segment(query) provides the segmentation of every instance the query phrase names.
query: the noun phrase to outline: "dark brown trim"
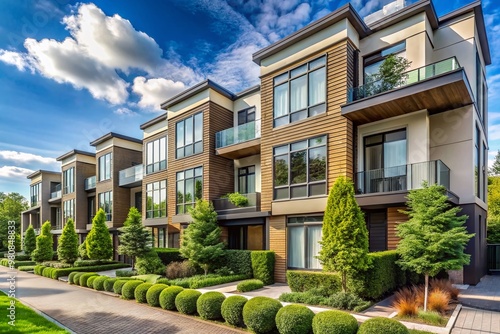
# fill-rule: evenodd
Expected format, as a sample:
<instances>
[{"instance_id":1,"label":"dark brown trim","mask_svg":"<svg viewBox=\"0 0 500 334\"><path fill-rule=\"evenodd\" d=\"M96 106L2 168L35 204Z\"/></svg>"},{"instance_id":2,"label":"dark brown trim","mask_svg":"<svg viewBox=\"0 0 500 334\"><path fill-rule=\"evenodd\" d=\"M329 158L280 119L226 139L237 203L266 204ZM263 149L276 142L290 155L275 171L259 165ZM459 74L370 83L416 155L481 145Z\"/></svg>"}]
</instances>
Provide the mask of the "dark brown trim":
<instances>
[{"instance_id":1,"label":"dark brown trim","mask_svg":"<svg viewBox=\"0 0 500 334\"><path fill-rule=\"evenodd\" d=\"M398 191L396 192L385 192L368 194L356 195L355 196L358 205L364 209L375 209L387 207L398 206L404 206L407 201L408 191ZM450 191L447 191L448 201L455 205L459 205L459 197L454 193Z\"/></svg>"},{"instance_id":2,"label":"dark brown trim","mask_svg":"<svg viewBox=\"0 0 500 334\"><path fill-rule=\"evenodd\" d=\"M162 114L151 120L144 123L140 125L140 129L143 130L164 120L167 120L168 114L169 113L162 113Z\"/></svg>"},{"instance_id":3,"label":"dark brown trim","mask_svg":"<svg viewBox=\"0 0 500 334\"><path fill-rule=\"evenodd\" d=\"M435 9L431 0L426 0L424 1L419 1L404 8L377 21L376 21L369 25L371 32L375 32L386 28L390 26L414 16L418 12L425 11L431 25L433 29L437 29L439 25L438 20Z\"/></svg>"},{"instance_id":4,"label":"dark brown trim","mask_svg":"<svg viewBox=\"0 0 500 334\"><path fill-rule=\"evenodd\" d=\"M256 212L247 212L235 213L220 215L218 215L217 219L220 220L228 220L243 219L256 218L269 217L271 216L271 212L267 211L260 211Z\"/></svg>"},{"instance_id":5,"label":"dark brown trim","mask_svg":"<svg viewBox=\"0 0 500 334\"><path fill-rule=\"evenodd\" d=\"M30 179L41 174L48 174L61 175L62 173L60 172L44 170L38 170L29 175L25 178ZM43 178L43 175L42 176Z\"/></svg>"},{"instance_id":6,"label":"dark brown trim","mask_svg":"<svg viewBox=\"0 0 500 334\"><path fill-rule=\"evenodd\" d=\"M77 154L84 155L92 157L95 157L95 153L88 152L75 149L72 150L56 158L57 161L61 161L64 159Z\"/></svg>"},{"instance_id":7,"label":"dark brown trim","mask_svg":"<svg viewBox=\"0 0 500 334\"><path fill-rule=\"evenodd\" d=\"M135 138L116 133L112 132L109 133L91 142L90 143L91 146L96 146L102 143L107 140L114 138L117 138L137 143L142 144L142 140L140 139Z\"/></svg>"},{"instance_id":8,"label":"dark brown trim","mask_svg":"<svg viewBox=\"0 0 500 334\"><path fill-rule=\"evenodd\" d=\"M260 85L255 85L255 86L248 88L238 93L234 94L234 99L238 99L247 95L260 91Z\"/></svg>"}]
</instances>

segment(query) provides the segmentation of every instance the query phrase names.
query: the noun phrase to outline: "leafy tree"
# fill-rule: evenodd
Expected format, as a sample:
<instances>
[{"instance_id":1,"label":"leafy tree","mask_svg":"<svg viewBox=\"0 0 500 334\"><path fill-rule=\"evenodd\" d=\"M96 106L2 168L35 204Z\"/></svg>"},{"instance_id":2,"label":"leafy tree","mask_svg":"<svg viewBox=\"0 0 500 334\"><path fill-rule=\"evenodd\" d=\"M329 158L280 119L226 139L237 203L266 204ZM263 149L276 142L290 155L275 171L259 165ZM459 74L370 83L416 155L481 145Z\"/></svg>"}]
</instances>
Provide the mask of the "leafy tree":
<instances>
[{"instance_id":1,"label":"leafy tree","mask_svg":"<svg viewBox=\"0 0 500 334\"><path fill-rule=\"evenodd\" d=\"M156 251L150 248L147 252L137 256L137 262L136 264L137 274L141 275L150 274L165 275L165 265L163 264Z\"/></svg>"},{"instance_id":2,"label":"leafy tree","mask_svg":"<svg viewBox=\"0 0 500 334\"><path fill-rule=\"evenodd\" d=\"M500 150L498 150L496 156L495 156L493 164L489 171L491 175L500 175Z\"/></svg>"},{"instance_id":3,"label":"leafy tree","mask_svg":"<svg viewBox=\"0 0 500 334\"><path fill-rule=\"evenodd\" d=\"M86 240L82 242L78 248L79 257L83 260L87 260L89 259L87 251L87 245Z\"/></svg>"},{"instance_id":4,"label":"leafy tree","mask_svg":"<svg viewBox=\"0 0 500 334\"><path fill-rule=\"evenodd\" d=\"M488 220L500 220L500 176L493 176L488 178L489 183L488 188Z\"/></svg>"},{"instance_id":5,"label":"leafy tree","mask_svg":"<svg viewBox=\"0 0 500 334\"><path fill-rule=\"evenodd\" d=\"M57 250L59 260L69 263L73 263L77 259L79 255L78 244L78 236L76 232L73 220L69 219L66 223L63 230L62 234L59 239Z\"/></svg>"},{"instance_id":6,"label":"leafy tree","mask_svg":"<svg viewBox=\"0 0 500 334\"><path fill-rule=\"evenodd\" d=\"M401 212L408 215L409 220L398 225L397 234L401 239L397 247L401 258L398 262L404 269L408 269L425 276L425 287L424 310L427 310L428 286L429 276L433 277L443 270L457 270L470 262L470 255L463 253L466 245L473 234L468 234L464 224L468 217L466 215L458 216L461 208L452 206L447 202L446 188L440 185L429 185L424 181L422 189L410 190L407 204L408 210L401 210Z\"/></svg>"},{"instance_id":7,"label":"leafy tree","mask_svg":"<svg viewBox=\"0 0 500 334\"><path fill-rule=\"evenodd\" d=\"M110 259L113 255L113 247L111 237L106 224L106 215L103 209L101 208L94 217L92 221L92 228L88 235L86 239L86 244L88 257L93 260L106 260Z\"/></svg>"},{"instance_id":8,"label":"leafy tree","mask_svg":"<svg viewBox=\"0 0 500 334\"><path fill-rule=\"evenodd\" d=\"M408 61L406 58L393 55L388 55L382 63L379 68L378 75L379 80L381 80L382 90L389 90L399 86L405 83L408 76L405 73L410 66L412 61Z\"/></svg>"},{"instance_id":9,"label":"leafy tree","mask_svg":"<svg viewBox=\"0 0 500 334\"><path fill-rule=\"evenodd\" d=\"M352 181L342 176L337 178L333 186L330 191L323 221L321 246L322 245L318 258L321 262L324 270L341 272L343 292L347 291L347 274L354 274L360 271L368 269L369 264L368 251L368 233L363 214L356 201L354 194L354 186Z\"/></svg>"},{"instance_id":10,"label":"leafy tree","mask_svg":"<svg viewBox=\"0 0 500 334\"><path fill-rule=\"evenodd\" d=\"M26 255L31 256L32 252L36 249L36 237L34 229L32 225L30 224L28 228L26 230L24 236L23 245L24 251Z\"/></svg>"},{"instance_id":11,"label":"leafy tree","mask_svg":"<svg viewBox=\"0 0 500 334\"><path fill-rule=\"evenodd\" d=\"M490 244L500 244L500 219L497 218L496 220L488 220L487 235L487 242Z\"/></svg>"},{"instance_id":12,"label":"leafy tree","mask_svg":"<svg viewBox=\"0 0 500 334\"><path fill-rule=\"evenodd\" d=\"M182 236L182 241L180 251L181 256L188 259L193 263L198 265L203 268L206 275L211 267L219 261L223 255L224 244L220 241L221 230L217 223L217 214L214 209L212 204L208 201L204 200L197 200L195 207L189 210L193 221L184 232Z\"/></svg>"},{"instance_id":13,"label":"leafy tree","mask_svg":"<svg viewBox=\"0 0 500 334\"><path fill-rule=\"evenodd\" d=\"M15 221L15 229L17 234L21 233L20 232L20 225L21 213L28 208L28 202L23 196L18 193L6 193L0 192L0 248L5 249L8 245L8 221Z\"/></svg>"},{"instance_id":14,"label":"leafy tree","mask_svg":"<svg viewBox=\"0 0 500 334\"><path fill-rule=\"evenodd\" d=\"M150 232L142 225L141 218L141 214L135 207L131 207L123 227L119 229L122 232L119 236L120 244L118 248L118 253L124 255L130 256L132 259L132 268L134 268L136 257L140 257L147 253L151 248L151 242L152 240Z\"/></svg>"},{"instance_id":15,"label":"leafy tree","mask_svg":"<svg viewBox=\"0 0 500 334\"><path fill-rule=\"evenodd\" d=\"M32 259L37 262L50 261L53 257L53 236L51 232L51 225L50 221L46 221L42 226L40 234L36 238L36 248L32 254Z\"/></svg>"}]
</instances>

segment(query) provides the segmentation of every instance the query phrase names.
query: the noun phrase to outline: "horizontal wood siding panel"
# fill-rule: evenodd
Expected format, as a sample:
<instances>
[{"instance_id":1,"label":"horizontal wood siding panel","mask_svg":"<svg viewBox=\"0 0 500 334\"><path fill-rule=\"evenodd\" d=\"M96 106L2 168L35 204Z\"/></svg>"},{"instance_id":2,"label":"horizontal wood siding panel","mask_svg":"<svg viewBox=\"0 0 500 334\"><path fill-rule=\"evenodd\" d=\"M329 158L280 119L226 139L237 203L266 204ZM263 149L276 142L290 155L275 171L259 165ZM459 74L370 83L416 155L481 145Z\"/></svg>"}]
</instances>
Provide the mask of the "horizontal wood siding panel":
<instances>
[{"instance_id":1,"label":"horizontal wood siding panel","mask_svg":"<svg viewBox=\"0 0 500 334\"><path fill-rule=\"evenodd\" d=\"M408 220L408 216L404 214L399 212L399 210L405 210L405 207L391 207L387 209L387 224L388 232L387 230L388 242L388 249L391 250L396 249L398 243L400 239L396 235L397 230L396 229L397 225Z\"/></svg>"},{"instance_id":2,"label":"horizontal wood siding panel","mask_svg":"<svg viewBox=\"0 0 500 334\"><path fill-rule=\"evenodd\" d=\"M275 266L275 281L282 283L286 282L286 271L287 267L286 254L286 216L271 216L269 223L269 244L270 250L274 251L276 259Z\"/></svg>"}]
</instances>

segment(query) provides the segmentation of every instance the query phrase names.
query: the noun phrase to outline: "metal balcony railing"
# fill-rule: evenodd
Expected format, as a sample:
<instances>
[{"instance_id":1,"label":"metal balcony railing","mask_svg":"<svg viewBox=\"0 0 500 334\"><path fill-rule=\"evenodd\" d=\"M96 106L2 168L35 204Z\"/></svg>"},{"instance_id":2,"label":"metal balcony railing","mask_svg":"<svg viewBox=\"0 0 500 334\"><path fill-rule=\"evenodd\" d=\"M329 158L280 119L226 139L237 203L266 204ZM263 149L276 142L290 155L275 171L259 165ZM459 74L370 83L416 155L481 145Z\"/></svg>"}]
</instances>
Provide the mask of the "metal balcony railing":
<instances>
[{"instance_id":1,"label":"metal balcony railing","mask_svg":"<svg viewBox=\"0 0 500 334\"><path fill-rule=\"evenodd\" d=\"M130 184L136 182L141 181L143 178L144 173L143 172L143 166L141 163L140 165L136 165L125 169L120 171L119 172L119 186L122 186Z\"/></svg>"},{"instance_id":2,"label":"metal balcony railing","mask_svg":"<svg viewBox=\"0 0 500 334\"><path fill-rule=\"evenodd\" d=\"M217 211L223 211L244 208L250 208L255 207L260 209L260 193L249 193L247 194L241 194L244 196L248 199L248 203L246 206L242 207L238 207L231 203L228 198L222 198L216 199L212 201L214 208Z\"/></svg>"},{"instance_id":3,"label":"metal balcony railing","mask_svg":"<svg viewBox=\"0 0 500 334\"><path fill-rule=\"evenodd\" d=\"M251 122L240 125L236 127L230 128L216 133L216 149L248 141L261 137L261 123L259 119L255 121Z\"/></svg>"},{"instance_id":4,"label":"metal balcony railing","mask_svg":"<svg viewBox=\"0 0 500 334\"><path fill-rule=\"evenodd\" d=\"M92 176L85 179L85 190L88 190L95 189L96 185L96 176Z\"/></svg>"}]
</instances>

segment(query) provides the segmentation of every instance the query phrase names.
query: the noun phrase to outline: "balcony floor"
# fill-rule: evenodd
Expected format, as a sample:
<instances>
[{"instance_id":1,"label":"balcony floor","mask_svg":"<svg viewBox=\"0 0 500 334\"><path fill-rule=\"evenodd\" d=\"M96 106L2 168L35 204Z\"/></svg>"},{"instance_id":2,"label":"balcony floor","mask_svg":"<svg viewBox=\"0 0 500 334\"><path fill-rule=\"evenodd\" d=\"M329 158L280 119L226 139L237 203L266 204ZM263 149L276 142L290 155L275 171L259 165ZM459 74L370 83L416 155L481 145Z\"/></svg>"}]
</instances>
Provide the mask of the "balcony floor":
<instances>
[{"instance_id":1,"label":"balcony floor","mask_svg":"<svg viewBox=\"0 0 500 334\"><path fill-rule=\"evenodd\" d=\"M261 142L260 138L256 138L248 141L216 149L217 155L230 159L238 159L256 154L260 154L260 146Z\"/></svg>"}]
</instances>

